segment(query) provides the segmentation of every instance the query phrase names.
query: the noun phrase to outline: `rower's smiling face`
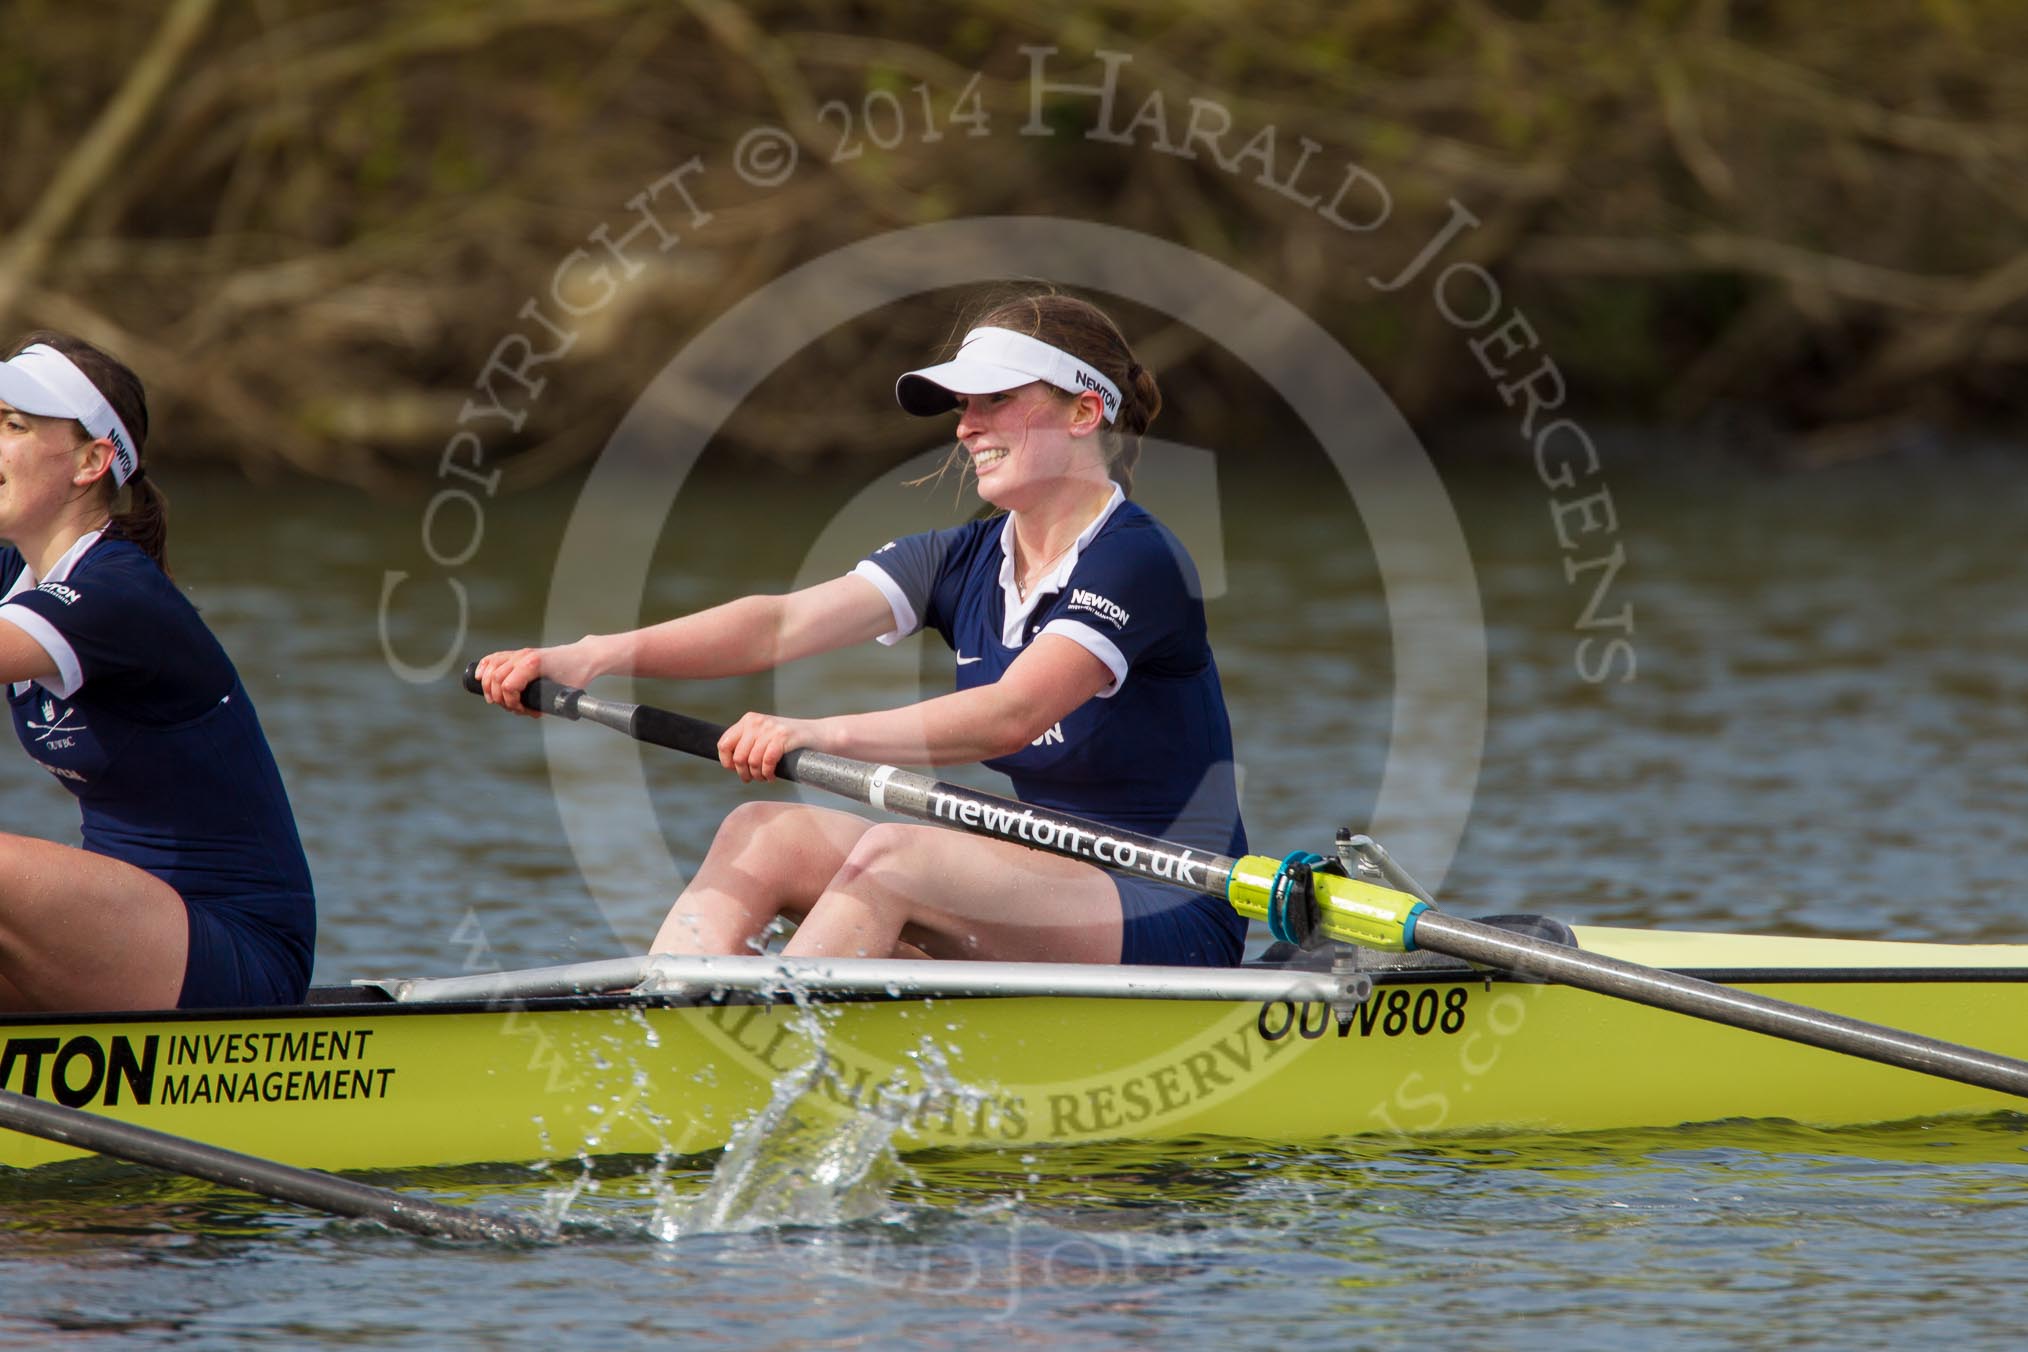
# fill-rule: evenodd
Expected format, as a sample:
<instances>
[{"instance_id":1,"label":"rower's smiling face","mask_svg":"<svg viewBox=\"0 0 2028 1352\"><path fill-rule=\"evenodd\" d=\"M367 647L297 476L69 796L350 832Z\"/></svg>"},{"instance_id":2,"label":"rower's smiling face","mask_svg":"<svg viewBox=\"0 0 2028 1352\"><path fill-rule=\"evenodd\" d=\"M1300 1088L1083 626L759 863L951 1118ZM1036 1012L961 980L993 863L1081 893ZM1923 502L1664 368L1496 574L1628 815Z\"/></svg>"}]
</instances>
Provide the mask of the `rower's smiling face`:
<instances>
[{"instance_id":1,"label":"rower's smiling face","mask_svg":"<svg viewBox=\"0 0 2028 1352\"><path fill-rule=\"evenodd\" d=\"M68 418L32 416L4 403L0 403L0 539L16 540L20 533L38 531L54 521L68 504L78 499L83 492L79 479L94 443L83 438L81 429Z\"/></svg>"},{"instance_id":2,"label":"rower's smiling face","mask_svg":"<svg viewBox=\"0 0 2028 1352\"><path fill-rule=\"evenodd\" d=\"M1039 380L1006 392L958 395L959 417L956 433L968 456L983 499L994 506L1017 511L1040 492L1099 463L1100 450L1095 434L1102 422L1095 393L1068 398Z\"/></svg>"}]
</instances>

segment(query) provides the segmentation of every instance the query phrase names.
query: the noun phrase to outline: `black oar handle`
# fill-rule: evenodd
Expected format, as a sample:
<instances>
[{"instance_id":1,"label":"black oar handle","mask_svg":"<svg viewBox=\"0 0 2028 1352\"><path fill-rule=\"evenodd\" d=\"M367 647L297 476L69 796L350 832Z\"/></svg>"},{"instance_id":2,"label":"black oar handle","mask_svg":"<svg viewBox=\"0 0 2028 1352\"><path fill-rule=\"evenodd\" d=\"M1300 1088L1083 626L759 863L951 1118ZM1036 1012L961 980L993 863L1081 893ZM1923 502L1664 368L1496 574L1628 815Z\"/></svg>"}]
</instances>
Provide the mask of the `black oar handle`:
<instances>
[{"instance_id":1,"label":"black oar handle","mask_svg":"<svg viewBox=\"0 0 2028 1352\"><path fill-rule=\"evenodd\" d=\"M553 714L570 719L578 718L577 702L584 692L542 677L536 677L523 690L521 700L523 707L533 712ZM467 665L462 674L462 687L472 694L483 694L484 690L477 673L477 661Z\"/></svg>"},{"instance_id":2,"label":"black oar handle","mask_svg":"<svg viewBox=\"0 0 2028 1352\"><path fill-rule=\"evenodd\" d=\"M521 692L523 708L572 720L586 718L611 726L639 740L717 762L719 740L727 730L725 726L660 708L604 701L588 696L584 690L538 676ZM483 693L474 662L465 668L463 686L471 693ZM794 751L789 753L777 768L777 775L793 780Z\"/></svg>"},{"instance_id":3,"label":"black oar handle","mask_svg":"<svg viewBox=\"0 0 2028 1352\"><path fill-rule=\"evenodd\" d=\"M686 715L648 706L638 706L633 716L632 729L634 737L645 742L715 761L719 759L718 744L727 727ZM777 764L777 774L784 778L794 779L791 762L797 753L791 750Z\"/></svg>"}]
</instances>

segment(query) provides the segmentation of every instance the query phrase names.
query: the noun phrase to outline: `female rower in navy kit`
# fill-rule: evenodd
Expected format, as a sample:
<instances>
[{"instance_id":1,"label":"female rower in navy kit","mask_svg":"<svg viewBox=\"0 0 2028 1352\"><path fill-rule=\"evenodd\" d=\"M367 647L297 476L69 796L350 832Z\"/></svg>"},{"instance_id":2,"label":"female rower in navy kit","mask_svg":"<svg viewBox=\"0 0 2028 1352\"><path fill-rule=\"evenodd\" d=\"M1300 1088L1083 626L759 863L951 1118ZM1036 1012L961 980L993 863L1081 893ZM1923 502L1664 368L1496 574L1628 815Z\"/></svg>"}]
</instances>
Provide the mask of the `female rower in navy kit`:
<instances>
[{"instance_id":1,"label":"female rower in navy kit","mask_svg":"<svg viewBox=\"0 0 2028 1352\"><path fill-rule=\"evenodd\" d=\"M1004 514L882 545L849 575L783 597L751 597L633 633L486 657L478 670L489 699L518 711L520 690L538 673L580 686L601 673L701 678L747 673L875 637L891 643L927 624L956 650L957 692L900 709L812 720L748 712L720 741L720 761L745 779L770 778L783 753L801 746L872 761L935 765L979 761L1008 774L1022 800L1234 856L1244 853L1228 722L1194 568L1175 537L1126 497L1142 434L1161 405L1156 385L1103 311L1072 297L1047 292L987 306L950 361L902 376L895 394L911 414L958 411L958 448L986 501ZM1224 901L934 826L873 823L848 813L783 802L753 802L734 810L653 944L656 952L747 952L778 913L800 922L787 954L1223 965L1239 961L1245 924Z\"/></svg>"},{"instance_id":2,"label":"female rower in navy kit","mask_svg":"<svg viewBox=\"0 0 2028 1352\"><path fill-rule=\"evenodd\" d=\"M311 880L281 780L234 666L163 568L166 527L162 500L141 462L148 425L143 388L129 368L87 343L59 334L38 332L0 366L0 574L0 668L18 734L31 757L81 800L83 848L0 833L0 1009L102 1009L228 1006L294 1002L307 988L315 932Z\"/></svg>"}]
</instances>

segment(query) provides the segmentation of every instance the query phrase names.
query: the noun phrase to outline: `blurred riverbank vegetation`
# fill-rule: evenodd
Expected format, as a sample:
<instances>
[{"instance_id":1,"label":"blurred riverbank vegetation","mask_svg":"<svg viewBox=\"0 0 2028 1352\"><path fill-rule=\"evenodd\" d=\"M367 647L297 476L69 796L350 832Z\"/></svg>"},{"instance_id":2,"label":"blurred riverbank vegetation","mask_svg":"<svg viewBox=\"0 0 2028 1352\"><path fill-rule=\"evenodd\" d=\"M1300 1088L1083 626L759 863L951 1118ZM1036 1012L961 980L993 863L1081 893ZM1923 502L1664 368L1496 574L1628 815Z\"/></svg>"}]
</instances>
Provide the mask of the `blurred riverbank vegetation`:
<instances>
[{"instance_id":1,"label":"blurred riverbank vegetation","mask_svg":"<svg viewBox=\"0 0 2028 1352\"><path fill-rule=\"evenodd\" d=\"M1514 418L1430 294L1382 296L1368 279L1394 275L1462 203L1480 222L1447 256L1487 267L1568 382L1570 411L1683 428L1757 429L1807 462L1872 454L1934 431L1994 427L2020 442L2028 405L2028 8L2009 0L1646 0L1384 0L1337 7L1289 0L947 5L705 0L117 0L102 7L13 0L0 63L0 328L66 327L125 354L152 384L160 453L393 489L432 476L490 354L591 232L626 228L627 201L694 155L711 224L649 258L606 305L572 325L574 346L488 449L514 486L562 473L594 454L657 369L718 315L793 266L875 233L953 217L1032 213L1107 222L1172 240L1237 267L1302 307L1369 368L1420 428ZM871 394L946 338L949 317L919 305L777 374L719 436L726 453L785 461L894 454L915 435ZM1314 141L1314 191L1327 194L1351 164L1386 186L1385 220L1350 230L1211 154L1163 154L1147 126L1125 145L1091 138L1095 99L1061 92L1042 99L1049 135L1018 135L1033 114L1033 59L1054 83L1098 82L1105 51L1121 53L1116 129L1161 93L1173 149L1198 99L1229 113L1228 156L1272 125L1280 175ZM1210 336L1141 316L1142 354L1187 401L1196 441L1260 438L1260 402ZM742 135L766 124L794 135L800 159L782 184L762 187L730 171ZM880 376L839 394L840 365ZM1365 187L1343 209L1380 214ZM850 120L863 153L838 156Z\"/></svg>"}]
</instances>

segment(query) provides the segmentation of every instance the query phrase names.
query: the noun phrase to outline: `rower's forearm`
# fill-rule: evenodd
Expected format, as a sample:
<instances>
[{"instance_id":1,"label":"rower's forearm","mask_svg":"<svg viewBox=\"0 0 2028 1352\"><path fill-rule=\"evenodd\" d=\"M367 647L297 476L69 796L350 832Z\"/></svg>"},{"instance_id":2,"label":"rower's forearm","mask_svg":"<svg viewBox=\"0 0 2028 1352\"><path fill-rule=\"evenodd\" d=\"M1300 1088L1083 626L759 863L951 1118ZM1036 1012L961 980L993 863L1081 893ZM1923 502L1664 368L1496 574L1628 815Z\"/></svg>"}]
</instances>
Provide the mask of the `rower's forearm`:
<instances>
[{"instance_id":1,"label":"rower's forearm","mask_svg":"<svg viewBox=\"0 0 2028 1352\"><path fill-rule=\"evenodd\" d=\"M855 759L894 764L938 766L971 763L1013 753L1042 731L1028 728L1035 715L1020 709L989 686L942 696L918 704L826 720L828 725L824 749Z\"/></svg>"},{"instance_id":2,"label":"rower's forearm","mask_svg":"<svg viewBox=\"0 0 2028 1352\"><path fill-rule=\"evenodd\" d=\"M772 668L778 660L781 597L749 596L692 614L620 634L588 636L580 642L599 674L676 679L705 679L752 674Z\"/></svg>"}]
</instances>

